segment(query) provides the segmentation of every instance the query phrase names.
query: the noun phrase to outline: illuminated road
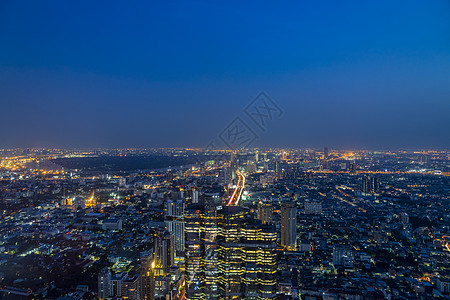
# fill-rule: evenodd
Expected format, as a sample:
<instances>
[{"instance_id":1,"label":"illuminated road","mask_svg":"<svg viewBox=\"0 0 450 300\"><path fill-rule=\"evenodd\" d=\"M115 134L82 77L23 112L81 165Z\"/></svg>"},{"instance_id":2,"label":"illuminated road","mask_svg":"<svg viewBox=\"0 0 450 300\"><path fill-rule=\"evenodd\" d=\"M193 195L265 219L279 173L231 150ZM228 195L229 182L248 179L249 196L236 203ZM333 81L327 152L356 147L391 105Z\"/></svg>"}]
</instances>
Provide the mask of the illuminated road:
<instances>
[{"instance_id":1,"label":"illuminated road","mask_svg":"<svg viewBox=\"0 0 450 300\"><path fill-rule=\"evenodd\" d=\"M364 212L368 212L366 210L359 206L354 202L352 202L336 195L335 198L336 198L342 201L347 203L348 204L353 206ZM336 187L336 190L340 192L343 196L347 197L352 198L355 200L358 200L358 198L352 196L347 194L340 189L341 188Z\"/></svg>"},{"instance_id":2,"label":"illuminated road","mask_svg":"<svg viewBox=\"0 0 450 300\"><path fill-rule=\"evenodd\" d=\"M229 199L227 205L227 206L234 205L238 205L238 203L240 199L244 188L245 182L245 177L239 170L235 173L238 177L238 182L236 187Z\"/></svg>"}]
</instances>

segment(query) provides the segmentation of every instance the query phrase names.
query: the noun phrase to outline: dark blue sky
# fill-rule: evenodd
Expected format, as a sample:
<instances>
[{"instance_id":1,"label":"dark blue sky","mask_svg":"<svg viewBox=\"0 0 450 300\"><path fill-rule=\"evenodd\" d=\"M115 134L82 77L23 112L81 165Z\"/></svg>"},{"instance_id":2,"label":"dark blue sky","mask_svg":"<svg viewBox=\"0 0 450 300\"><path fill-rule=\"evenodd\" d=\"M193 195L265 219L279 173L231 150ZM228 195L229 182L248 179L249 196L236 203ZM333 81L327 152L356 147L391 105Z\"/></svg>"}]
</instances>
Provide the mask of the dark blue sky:
<instances>
[{"instance_id":1,"label":"dark blue sky","mask_svg":"<svg viewBox=\"0 0 450 300\"><path fill-rule=\"evenodd\" d=\"M106 1L0 1L0 147L64 146L69 147L126 147L204 146L218 135L235 116L243 116L243 108L263 89L284 109L284 116L269 123L267 132L255 131L259 136L255 146L357 148L450 148L450 0L424 1L296 1L282 3L230 1L144 1L140 2Z\"/></svg>"}]
</instances>

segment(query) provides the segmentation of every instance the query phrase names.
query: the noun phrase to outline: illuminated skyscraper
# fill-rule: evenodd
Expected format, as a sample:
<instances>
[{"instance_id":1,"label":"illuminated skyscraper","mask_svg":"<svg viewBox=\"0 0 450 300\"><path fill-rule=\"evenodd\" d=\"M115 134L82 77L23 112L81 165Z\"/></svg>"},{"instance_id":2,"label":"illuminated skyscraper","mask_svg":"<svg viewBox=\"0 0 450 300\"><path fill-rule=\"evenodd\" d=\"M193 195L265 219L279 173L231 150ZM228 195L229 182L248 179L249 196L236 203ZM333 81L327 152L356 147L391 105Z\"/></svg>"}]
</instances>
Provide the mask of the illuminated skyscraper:
<instances>
[{"instance_id":1,"label":"illuminated skyscraper","mask_svg":"<svg viewBox=\"0 0 450 300\"><path fill-rule=\"evenodd\" d=\"M288 250L296 250L297 226L297 209L294 202L284 202L281 206L281 245Z\"/></svg>"},{"instance_id":2,"label":"illuminated skyscraper","mask_svg":"<svg viewBox=\"0 0 450 300\"><path fill-rule=\"evenodd\" d=\"M184 200L178 200L174 201L168 200L165 205L165 223L166 229L174 235L174 248L176 252L176 256L182 256L185 247L184 236L185 225L184 218Z\"/></svg>"},{"instance_id":3,"label":"illuminated skyscraper","mask_svg":"<svg viewBox=\"0 0 450 300\"><path fill-rule=\"evenodd\" d=\"M205 217L205 287L208 292L208 299L216 299L218 295L217 278L217 234L218 230L217 213L217 207L221 207L222 201L220 194L216 193L204 193Z\"/></svg>"},{"instance_id":4,"label":"illuminated skyscraper","mask_svg":"<svg viewBox=\"0 0 450 300\"><path fill-rule=\"evenodd\" d=\"M218 249L217 254L218 258L218 279L217 281L221 299L237 299L241 297L241 285L244 272L242 265L241 255L243 246L241 242L241 227L247 210L241 207L235 206L228 206L218 211L218 220L219 230L217 239L218 243Z\"/></svg>"},{"instance_id":5,"label":"illuminated skyscraper","mask_svg":"<svg viewBox=\"0 0 450 300\"><path fill-rule=\"evenodd\" d=\"M205 299L205 213L204 206L200 204L190 204L185 211L185 239L186 243L185 247L186 285L186 299Z\"/></svg>"},{"instance_id":6,"label":"illuminated skyscraper","mask_svg":"<svg viewBox=\"0 0 450 300\"><path fill-rule=\"evenodd\" d=\"M273 225L263 225L260 220L255 220L247 215L248 210L241 207L233 206L228 206L218 211L218 222L219 226L218 239L218 275L219 299L275 299L276 287L276 280L275 275L277 270L275 249L276 247L276 233Z\"/></svg>"},{"instance_id":7,"label":"illuminated skyscraper","mask_svg":"<svg viewBox=\"0 0 450 300\"><path fill-rule=\"evenodd\" d=\"M242 252L241 256L243 273L241 288L242 294L241 298L250 299L276 299L276 279L277 263L275 250L277 237L274 225L262 225L260 220L248 220L241 230Z\"/></svg>"},{"instance_id":8,"label":"illuminated skyscraper","mask_svg":"<svg viewBox=\"0 0 450 300\"><path fill-rule=\"evenodd\" d=\"M140 295L143 300L154 300L154 271L155 263L153 253L145 252L141 254L140 276L141 280L140 287L141 291Z\"/></svg>"}]
</instances>

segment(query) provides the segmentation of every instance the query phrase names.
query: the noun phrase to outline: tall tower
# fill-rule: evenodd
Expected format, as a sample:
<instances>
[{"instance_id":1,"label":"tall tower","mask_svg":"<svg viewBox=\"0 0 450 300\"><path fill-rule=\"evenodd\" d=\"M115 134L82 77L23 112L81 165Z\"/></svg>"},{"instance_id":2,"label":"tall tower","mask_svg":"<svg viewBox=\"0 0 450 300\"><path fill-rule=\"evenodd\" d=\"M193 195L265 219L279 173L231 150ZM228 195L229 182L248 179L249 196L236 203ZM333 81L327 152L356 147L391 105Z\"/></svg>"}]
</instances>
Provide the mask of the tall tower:
<instances>
[{"instance_id":1,"label":"tall tower","mask_svg":"<svg viewBox=\"0 0 450 300\"><path fill-rule=\"evenodd\" d=\"M288 250L296 250L297 226L297 208L293 202L284 202L281 206L281 245Z\"/></svg>"},{"instance_id":2,"label":"tall tower","mask_svg":"<svg viewBox=\"0 0 450 300\"><path fill-rule=\"evenodd\" d=\"M257 217L263 224L270 223L272 218L273 210L270 200L262 200L258 202L257 207Z\"/></svg>"},{"instance_id":3,"label":"tall tower","mask_svg":"<svg viewBox=\"0 0 450 300\"><path fill-rule=\"evenodd\" d=\"M215 299L218 297L217 276L217 234L218 230L217 211L217 207L220 207L222 203L222 199L219 193L204 193L205 217L205 287L208 292L209 299Z\"/></svg>"},{"instance_id":4,"label":"tall tower","mask_svg":"<svg viewBox=\"0 0 450 300\"><path fill-rule=\"evenodd\" d=\"M362 182L361 183L362 185L361 190L363 195L366 195L370 193L369 177L367 176L363 176L362 178Z\"/></svg>"},{"instance_id":5,"label":"tall tower","mask_svg":"<svg viewBox=\"0 0 450 300\"><path fill-rule=\"evenodd\" d=\"M155 276L167 276L170 272L170 268L174 263L174 235L168 231L160 230L155 238L154 252L155 256L155 267L154 272Z\"/></svg>"},{"instance_id":6,"label":"tall tower","mask_svg":"<svg viewBox=\"0 0 450 300\"><path fill-rule=\"evenodd\" d=\"M106 299L110 297L111 291L111 273L108 267L104 267L100 272L98 276L98 296L100 300Z\"/></svg>"},{"instance_id":7,"label":"tall tower","mask_svg":"<svg viewBox=\"0 0 450 300\"><path fill-rule=\"evenodd\" d=\"M141 282L140 286L141 290L141 299L146 300L153 300L155 292L154 286L155 288L154 279L154 271L155 263L153 254L149 252L145 252L141 254L141 259L140 274Z\"/></svg>"},{"instance_id":8,"label":"tall tower","mask_svg":"<svg viewBox=\"0 0 450 300\"><path fill-rule=\"evenodd\" d=\"M186 276L186 299L205 299L205 229L205 213L204 206L200 204L192 204L187 207L185 214L185 254Z\"/></svg>"},{"instance_id":9,"label":"tall tower","mask_svg":"<svg viewBox=\"0 0 450 300\"><path fill-rule=\"evenodd\" d=\"M184 200L178 200L174 201L170 200L165 203L165 223L166 229L174 235L174 247L176 256L180 256L184 251L185 244L184 239L185 222L184 221Z\"/></svg>"},{"instance_id":10,"label":"tall tower","mask_svg":"<svg viewBox=\"0 0 450 300\"><path fill-rule=\"evenodd\" d=\"M260 220L251 218L248 214L248 210L244 208L235 206L228 206L218 211L218 222L219 226L218 241L218 284L220 299L275 299L276 295L276 275L277 265L275 249L277 236L274 225L268 224L263 225Z\"/></svg>"},{"instance_id":11,"label":"tall tower","mask_svg":"<svg viewBox=\"0 0 450 300\"><path fill-rule=\"evenodd\" d=\"M378 194L379 194L379 182L378 178L369 176L363 176L361 185L362 183L361 191L363 195Z\"/></svg>"},{"instance_id":12,"label":"tall tower","mask_svg":"<svg viewBox=\"0 0 450 300\"><path fill-rule=\"evenodd\" d=\"M242 298L249 299L276 299L276 279L277 263L275 250L276 248L276 233L274 225L262 225L260 220L255 220L251 219L247 220L241 231L242 250L242 254L241 258L242 262L243 273L241 288L242 294Z\"/></svg>"},{"instance_id":13,"label":"tall tower","mask_svg":"<svg viewBox=\"0 0 450 300\"><path fill-rule=\"evenodd\" d=\"M241 285L244 272L242 265L241 255L243 247L241 240L241 227L247 210L238 206L227 206L218 211L218 220L219 230L217 238L218 248L217 253L218 273L217 275L218 287L221 299L237 299L241 297Z\"/></svg>"}]
</instances>

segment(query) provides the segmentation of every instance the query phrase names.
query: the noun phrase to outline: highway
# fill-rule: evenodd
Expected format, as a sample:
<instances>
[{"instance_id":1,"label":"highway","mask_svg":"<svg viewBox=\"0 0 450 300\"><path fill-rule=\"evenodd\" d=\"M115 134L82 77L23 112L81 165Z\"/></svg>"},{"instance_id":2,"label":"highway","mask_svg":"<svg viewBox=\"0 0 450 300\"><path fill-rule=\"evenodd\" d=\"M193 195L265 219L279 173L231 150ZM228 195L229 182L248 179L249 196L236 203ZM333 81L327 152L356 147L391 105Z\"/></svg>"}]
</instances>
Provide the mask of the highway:
<instances>
[{"instance_id":1,"label":"highway","mask_svg":"<svg viewBox=\"0 0 450 300\"><path fill-rule=\"evenodd\" d=\"M237 205L241 197L245 184L245 177L239 170L235 172L238 177L238 182L236 187L229 199L226 206Z\"/></svg>"}]
</instances>

